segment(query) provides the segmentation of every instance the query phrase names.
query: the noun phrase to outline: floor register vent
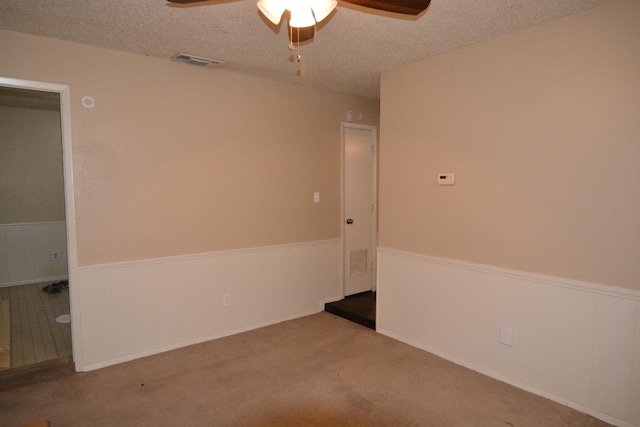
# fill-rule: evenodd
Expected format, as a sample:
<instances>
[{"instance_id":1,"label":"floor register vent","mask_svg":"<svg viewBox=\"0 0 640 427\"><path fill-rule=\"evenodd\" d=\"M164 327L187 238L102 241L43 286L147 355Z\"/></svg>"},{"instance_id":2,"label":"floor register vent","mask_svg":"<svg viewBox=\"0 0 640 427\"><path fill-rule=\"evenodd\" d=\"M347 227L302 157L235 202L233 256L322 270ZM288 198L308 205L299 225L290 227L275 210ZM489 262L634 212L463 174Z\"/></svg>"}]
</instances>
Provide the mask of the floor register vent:
<instances>
[{"instance_id":1,"label":"floor register vent","mask_svg":"<svg viewBox=\"0 0 640 427\"><path fill-rule=\"evenodd\" d=\"M172 57L171 59L176 61L183 62L194 65L206 67L216 67L224 63L222 62L205 58L198 57L191 55L179 53Z\"/></svg>"}]
</instances>

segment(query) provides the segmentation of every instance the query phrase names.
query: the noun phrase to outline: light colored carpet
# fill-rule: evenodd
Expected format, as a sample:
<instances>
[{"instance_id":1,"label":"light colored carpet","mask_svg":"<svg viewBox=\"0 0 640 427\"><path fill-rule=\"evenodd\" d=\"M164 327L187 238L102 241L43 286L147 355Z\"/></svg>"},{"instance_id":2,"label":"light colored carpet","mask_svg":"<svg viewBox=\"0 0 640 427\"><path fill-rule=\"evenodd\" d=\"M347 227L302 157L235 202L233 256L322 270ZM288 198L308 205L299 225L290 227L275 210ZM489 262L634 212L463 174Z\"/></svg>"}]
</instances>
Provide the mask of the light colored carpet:
<instances>
[{"instance_id":1,"label":"light colored carpet","mask_svg":"<svg viewBox=\"0 0 640 427\"><path fill-rule=\"evenodd\" d=\"M603 426L608 425L594 418L492 379L376 333L364 327L327 313L318 314L83 374L75 374L24 385L19 384L0 392L0 426L11 426L46 417L53 427L74 426L502 426Z\"/></svg>"}]
</instances>

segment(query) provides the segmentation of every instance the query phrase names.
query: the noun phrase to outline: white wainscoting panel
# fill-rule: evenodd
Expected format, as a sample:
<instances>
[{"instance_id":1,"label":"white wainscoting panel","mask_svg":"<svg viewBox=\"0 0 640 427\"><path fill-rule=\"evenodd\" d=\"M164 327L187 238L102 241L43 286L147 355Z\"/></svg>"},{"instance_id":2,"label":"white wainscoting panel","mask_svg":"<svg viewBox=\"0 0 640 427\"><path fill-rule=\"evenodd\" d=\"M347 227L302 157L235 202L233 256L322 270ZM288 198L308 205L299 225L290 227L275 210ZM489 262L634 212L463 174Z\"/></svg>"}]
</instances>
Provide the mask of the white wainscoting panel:
<instances>
[{"instance_id":1,"label":"white wainscoting panel","mask_svg":"<svg viewBox=\"0 0 640 427\"><path fill-rule=\"evenodd\" d=\"M0 224L0 286L7 286L65 279L68 277L67 268L67 253L66 230L65 221L59 222L49 222L10 224ZM59 256L58 260L53 259L53 252L57 252Z\"/></svg>"},{"instance_id":2,"label":"white wainscoting panel","mask_svg":"<svg viewBox=\"0 0 640 427\"><path fill-rule=\"evenodd\" d=\"M378 284L377 331L493 377L549 398L618 425L640 426L640 292L540 275L380 248L378 252ZM498 342L501 325L513 328L513 345L507 346Z\"/></svg>"},{"instance_id":3,"label":"white wainscoting panel","mask_svg":"<svg viewBox=\"0 0 640 427\"><path fill-rule=\"evenodd\" d=\"M72 319L81 330L81 366L75 365L78 371L86 371L283 321L322 311L325 302L341 299L341 240L315 242L120 263L79 267L80 319ZM223 306L224 294L231 294L231 305Z\"/></svg>"}]
</instances>

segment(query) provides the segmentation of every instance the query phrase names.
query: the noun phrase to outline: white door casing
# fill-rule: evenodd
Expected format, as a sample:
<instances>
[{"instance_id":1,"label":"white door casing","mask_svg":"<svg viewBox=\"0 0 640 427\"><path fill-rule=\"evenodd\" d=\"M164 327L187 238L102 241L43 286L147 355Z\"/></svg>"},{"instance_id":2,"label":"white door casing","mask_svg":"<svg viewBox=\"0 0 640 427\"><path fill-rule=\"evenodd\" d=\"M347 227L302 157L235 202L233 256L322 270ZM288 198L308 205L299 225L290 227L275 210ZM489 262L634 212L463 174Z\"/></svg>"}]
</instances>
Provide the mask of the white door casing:
<instances>
[{"instance_id":1,"label":"white door casing","mask_svg":"<svg viewBox=\"0 0 640 427\"><path fill-rule=\"evenodd\" d=\"M71 114L70 87L66 85L10 78L0 77L0 86L32 90L58 93L60 98L60 107L63 161L65 208L66 219L68 276L70 284L69 291L71 315L72 351L73 359L77 371L82 371L83 363L81 336L80 297L78 285L78 266L77 249L73 162L71 128Z\"/></svg>"},{"instance_id":2,"label":"white door casing","mask_svg":"<svg viewBox=\"0 0 640 427\"><path fill-rule=\"evenodd\" d=\"M351 123L342 123L343 193L343 270L344 295L346 296L375 289L375 278L376 214L376 127Z\"/></svg>"}]
</instances>

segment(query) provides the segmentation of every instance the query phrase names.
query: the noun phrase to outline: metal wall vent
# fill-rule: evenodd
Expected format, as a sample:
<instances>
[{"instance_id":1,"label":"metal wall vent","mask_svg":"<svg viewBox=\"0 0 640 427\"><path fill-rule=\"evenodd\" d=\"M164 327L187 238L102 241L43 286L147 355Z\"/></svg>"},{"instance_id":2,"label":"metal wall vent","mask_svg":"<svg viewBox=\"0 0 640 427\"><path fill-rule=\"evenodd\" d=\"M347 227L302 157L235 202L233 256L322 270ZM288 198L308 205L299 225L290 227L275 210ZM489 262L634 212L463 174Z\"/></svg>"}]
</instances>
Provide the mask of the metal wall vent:
<instances>
[{"instance_id":1,"label":"metal wall vent","mask_svg":"<svg viewBox=\"0 0 640 427\"><path fill-rule=\"evenodd\" d=\"M367 273L367 255L368 249L361 249L359 250L354 250L350 252L349 267L349 272L350 276L360 275Z\"/></svg>"},{"instance_id":2,"label":"metal wall vent","mask_svg":"<svg viewBox=\"0 0 640 427\"><path fill-rule=\"evenodd\" d=\"M208 67L215 67L224 63L214 60L198 57L191 55L183 54L179 53L170 59L181 62L185 62L194 65Z\"/></svg>"}]
</instances>

